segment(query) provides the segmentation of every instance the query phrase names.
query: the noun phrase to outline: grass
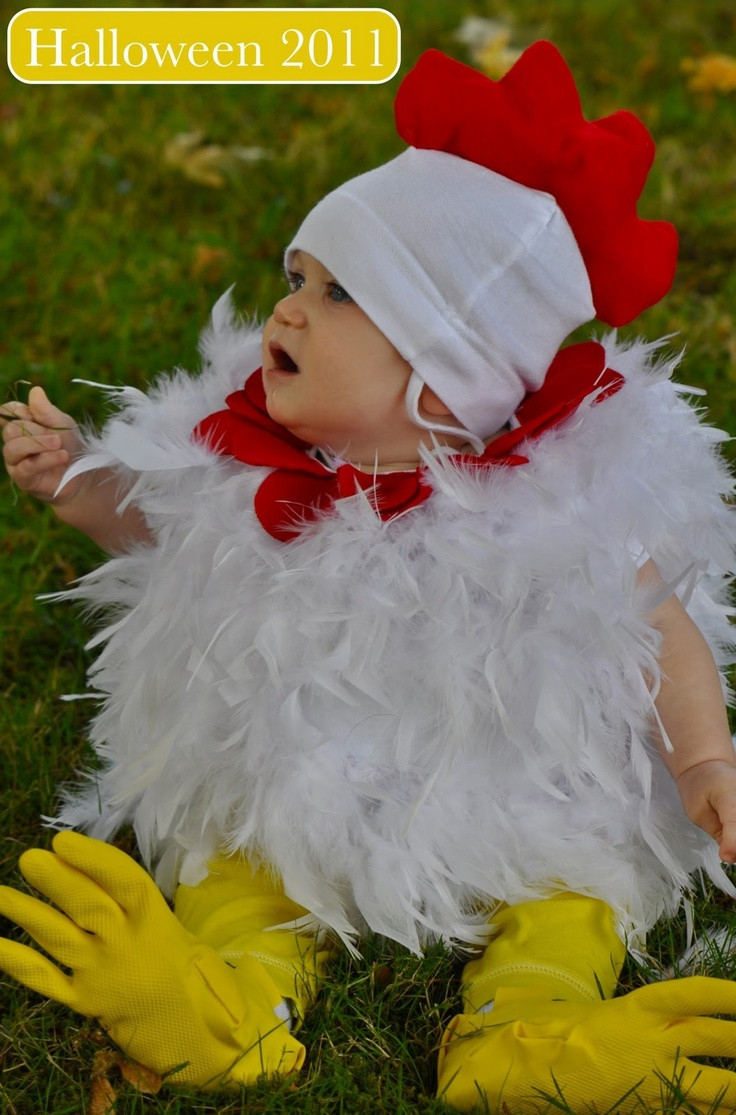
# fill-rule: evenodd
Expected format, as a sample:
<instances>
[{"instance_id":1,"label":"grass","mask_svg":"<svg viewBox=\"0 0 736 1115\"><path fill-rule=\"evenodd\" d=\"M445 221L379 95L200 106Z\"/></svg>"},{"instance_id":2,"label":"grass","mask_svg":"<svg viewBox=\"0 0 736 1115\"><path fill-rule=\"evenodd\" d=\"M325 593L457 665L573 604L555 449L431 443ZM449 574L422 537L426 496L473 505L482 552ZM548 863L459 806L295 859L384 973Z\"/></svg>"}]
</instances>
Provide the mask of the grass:
<instances>
[{"instance_id":1,"label":"grass","mask_svg":"<svg viewBox=\"0 0 736 1115\"><path fill-rule=\"evenodd\" d=\"M142 386L155 372L178 363L194 367L197 335L217 294L234 282L240 307L265 313L281 291L280 252L305 211L332 186L400 151L390 110L398 79L378 87L26 87L0 72L0 138L4 179L0 191L0 272L5 323L0 340L0 398L25 392L20 380L40 381L62 407L96 421L104 417L96 392L70 382L75 377ZM681 62L721 51L736 56L736 14L731 0L508 0L429 0L385 2L403 24L403 72L422 50L433 45L468 60L453 34L465 15L481 15L505 22L519 47L543 35L558 43L576 73L587 116L600 116L624 105L641 115L658 139L658 159L641 204L645 215L673 220L681 231L681 265L673 293L626 331L654 336L675 331L688 346L683 379L707 387L712 420L733 430L736 389L736 221L734 211L736 93L697 93L688 86ZM0 545L0 876L13 884L20 850L49 840L38 818L53 810L56 787L84 761L85 703L61 704L58 694L81 691L86 661L84 625L68 608L36 600L99 562L94 545L65 531L46 510L4 485ZM296 1080L258 1086L232 1099L170 1092L147 1097L120 1083L117 1112L414 1113L437 1115L449 1109L434 1098L434 1059L443 1026L454 1011L459 961L436 950L420 961L370 939L361 962L339 959L325 994L303 1031L311 1056L305 1073ZM0 1110L15 1115L91 1112L92 1060L106 1042L95 1026L0 979ZM264 149L261 161L225 165L221 187L198 182L192 158L166 159L176 135L200 131L207 143ZM736 926L732 902L708 891L696 900L695 925ZM685 945L683 919L656 928L650 948L666 967ZM706 971L734 978L731 953L707 960ZM633 989L649 977L629 962L622 986ZM660 1109L687 1111L687 1101L673 1099ZM0 3L6 21L17 8Z\"/></svg>"}]
</instances>

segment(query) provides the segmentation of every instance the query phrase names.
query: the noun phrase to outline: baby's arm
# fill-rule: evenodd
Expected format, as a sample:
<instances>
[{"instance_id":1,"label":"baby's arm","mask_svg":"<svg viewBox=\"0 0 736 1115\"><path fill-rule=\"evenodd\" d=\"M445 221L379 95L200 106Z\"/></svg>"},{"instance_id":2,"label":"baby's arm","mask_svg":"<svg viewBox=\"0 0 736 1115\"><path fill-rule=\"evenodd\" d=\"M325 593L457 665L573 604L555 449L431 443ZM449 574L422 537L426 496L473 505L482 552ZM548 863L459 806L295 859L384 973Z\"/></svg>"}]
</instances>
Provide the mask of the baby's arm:
<instances>
[{"instance_id":1,"label":"baby's arm","mask_svg":"<svg viewBox=\"0 0 736 1115\"><path fill-rule=\"evenodd\" d=\"M657 711L674 750L668 752L659 732L655 732L663 760L675 780L687 816L718 841L721 859L728 862L736 862L736 760L720 680L713 657L703 635L675 596L671 595L650 613L649 620L661 632L662 641L659 659L662 675L660 690L655 702ZM650 560L640 572L640 582L650 586L662 581L655 565Z\"/></svg>"},{"instance_id":2,"label":"baby's arm","mask_svg":"<svg viewBox=\"0 0 736 1115\"><path fill-rule=\"evenodd\" d=\"M32 387L26 404L14 401L4 404L0 410L0 423L3 433L5 463L9 476L20 489L53 506L56 515L63 521L86 534L108 552L123 552L136 542L150 540L151 536L142 513L130 506L121 516L115 511L120 498L119 479L112 470L101 469L76 477L57 494L57 490L71 461L83 451L83 444L74 420L51 403L41 387Z\"/></svg>"}]
</instances>

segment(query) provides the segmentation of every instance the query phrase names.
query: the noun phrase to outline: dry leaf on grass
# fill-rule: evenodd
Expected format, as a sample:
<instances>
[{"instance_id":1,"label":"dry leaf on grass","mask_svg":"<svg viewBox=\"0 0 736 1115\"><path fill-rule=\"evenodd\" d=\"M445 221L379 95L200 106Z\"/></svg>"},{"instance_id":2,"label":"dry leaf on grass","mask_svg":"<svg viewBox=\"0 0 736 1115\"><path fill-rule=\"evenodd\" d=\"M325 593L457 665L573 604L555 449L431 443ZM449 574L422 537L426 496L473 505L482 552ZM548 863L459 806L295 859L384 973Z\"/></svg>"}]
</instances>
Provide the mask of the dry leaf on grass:
<instances>
[{"instance_id":1,"label":"dry leaf on grass","mask_svg":"<svg viewBox=\"0 0 736 1115\"><path fill-rule=\"evenodd\" d=\"M89 1115L114 1115L116 1104L116 1093L109 1080L104 1076L97 1077L93 1074L90 1094Z\"/></svg>"},{"instance_id":2,"label":"dry leaf on grass","mask_svg":"<svg viewBox=\"0 0 736 1115\"><path fill-rule=\"evenodd\" d=\"M213 283L221 281L225 270L230 261L231 255L228 249L200 243L194 246L193 258L190 268L191 277L195 279L200 278Z\"/></svg>"},{"instance_id":3,"label":"dry leaf on grass","mask_svg":"<svg viewBox=\"0 0 736 1115\"><path fill-rule=\"evenodd\" d=\"M510 28L499 21L478 17L467 17L455 33L455 38L466 45L473 61L486 75L494 80L501 78L519 58L522 52L510 46L512 32Z\"/></svg>"},{"instance_id":4,"label":"dry leaf on grass","mask_svg":"<svg viewBox=\"0 0 736 1115\"><path fill-rule=\"evenodd\" d=\"M127 1059L122 1053L112 1050L100 1050L94 1055L91 1080L89 1115L114 1115L116 1105L117 1093L108 1075L116 1069L124 1080L141 1093L154 1095L158 1093L162 1085L161 1077L146 1067Z\"/></svg>"},{"instance_id":5,"label":"dry leaf on grass","mask_svg":"<svg viewBox=\"0 0 736 1115\"><path fill-rule=\"evenodd\" d=\"M736 91L736 57L724 54L709 54L697 59L689 58L684 59L681 66L683 72L690 75L687 82L688 88L695 92L724 94Z\"/></svg>"},{"instance_id":6,"label":"dry leaf on grass","mask_svg":"<svg viewBox=\"0 0 736 1115\"><path fill-rule=\"evenodd\" d=\"M221 189L225 185L228 178L245 164L258 162L271 157L271 153L266 148L208 143L201 131L175 134L166 144L163 153L164 161L169 165L178 169L189 179L199 184Z\"/></svg>"}]
</instances>

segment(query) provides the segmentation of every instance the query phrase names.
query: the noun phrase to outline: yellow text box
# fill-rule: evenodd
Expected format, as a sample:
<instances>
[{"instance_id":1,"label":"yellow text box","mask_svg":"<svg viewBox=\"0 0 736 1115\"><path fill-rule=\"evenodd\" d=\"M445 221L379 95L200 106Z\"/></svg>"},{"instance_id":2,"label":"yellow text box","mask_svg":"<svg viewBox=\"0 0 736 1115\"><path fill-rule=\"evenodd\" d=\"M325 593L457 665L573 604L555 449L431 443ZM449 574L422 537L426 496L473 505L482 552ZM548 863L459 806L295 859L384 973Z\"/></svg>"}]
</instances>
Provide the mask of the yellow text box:
<instances>
[{"instance_id":1,"label":"yellow text box","mask_svg":"<svg viewBox=\"0 0 736 1115\"><path fill-rule=\"evenodd\" d=\"M96 84L248 83L263 84L314 83L383 83L395 75L400 63L400 27L394 15L382 8L146 8L28 8L15 14L8 27L8 66L15 77L25 83Z\"/></svg>"}]
</instances>

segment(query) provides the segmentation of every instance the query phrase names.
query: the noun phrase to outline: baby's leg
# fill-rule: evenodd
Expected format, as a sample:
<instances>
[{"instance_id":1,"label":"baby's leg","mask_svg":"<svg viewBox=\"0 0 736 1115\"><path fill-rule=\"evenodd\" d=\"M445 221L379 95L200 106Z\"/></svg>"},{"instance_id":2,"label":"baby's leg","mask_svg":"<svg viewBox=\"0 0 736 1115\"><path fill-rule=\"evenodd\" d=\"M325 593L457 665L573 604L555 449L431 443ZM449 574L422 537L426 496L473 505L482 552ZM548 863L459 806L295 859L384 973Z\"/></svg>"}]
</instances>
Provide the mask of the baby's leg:
<instances>
[{"instance_id":1,"label":"baby's leg","mask_svg":"<svg viewBox=\"0 0 736 1115\"><path fill-rule=\"evenodd\" d=\"M736 1014L736 985L728 981L699 977L654 984L612 999L625 949L615 929L612 911L602 902L579 895L561 894L546 900L505 908L493 921L498 930L481 957L466 966L463 985L464 1012L451 1022L440 1053L438 1091L457 1110L512 1111L516 1114L549 1111L549 1101L575 1111L616 1109L617 1115L643 1110L638 1098L661 1110L672 1080L688 1098L689 1110L710 1111L724 1095L728 1110L736 1110L736 1073L695 1063L689 1056L736 1057L736 1022L709 1017L716 1014Z\"/></svg>"},{"instance_id":2,"label":"baby's leg","mask_svg":"<svg viewBox=\"0 0 736 1115\"><path fill-rule=\"evenodd\" d=\"M308 912L290 900L265 869L254 870L245 858L238 856L220 856L210 864L208 876L195 887L179 885L175 897L174 911L179 921L198 938L214 948L232 968L236 981L243 956L261 965L282 995L284 1015L291 1030L301 1021L316 997L330 951L319 945L314 935L291 928L273 929L301 919ZM247 994L247 982L242 991Z\"/></svg>"}]
</instances>

